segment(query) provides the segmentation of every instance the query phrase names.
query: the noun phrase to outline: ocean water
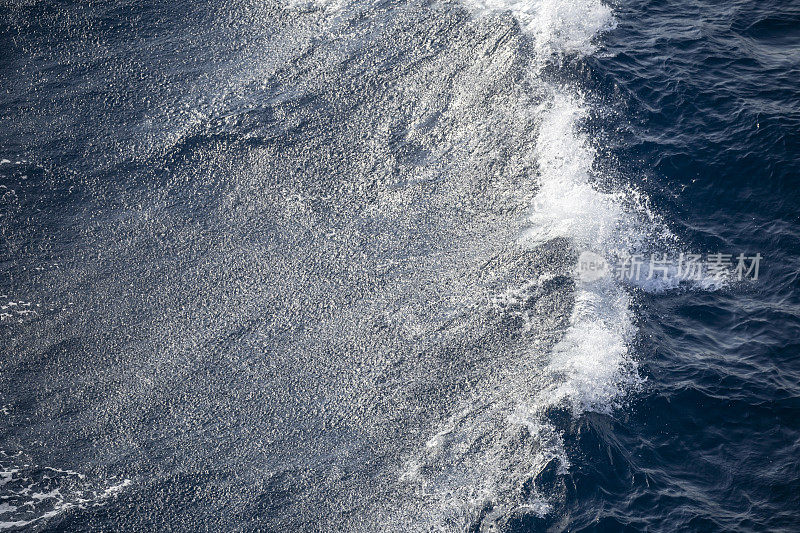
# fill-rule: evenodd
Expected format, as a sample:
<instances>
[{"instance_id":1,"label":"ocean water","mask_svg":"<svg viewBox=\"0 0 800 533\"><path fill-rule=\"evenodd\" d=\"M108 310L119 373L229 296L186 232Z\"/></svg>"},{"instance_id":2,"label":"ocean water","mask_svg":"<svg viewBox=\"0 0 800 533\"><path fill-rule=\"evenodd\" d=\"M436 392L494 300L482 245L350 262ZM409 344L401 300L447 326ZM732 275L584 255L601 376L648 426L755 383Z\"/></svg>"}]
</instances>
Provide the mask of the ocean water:
<instances>
[{"instance_id":1,"label":"ocean water","mask_svg":"<svg viewBox=\"0 0 800 533\"><path fill-rule=\"evenodd\" d=\"M98 1L5 0L0 9L0 531L800 531L800 11L794 1L496 0L420 1L302 0ZM730 269L712 271L713 254L726 254ZM682 277L695 253L705 268ZM605 266L587 271L585 258ZM735 272L740 253L747 269Z\"/></svg>"}]
</instances>

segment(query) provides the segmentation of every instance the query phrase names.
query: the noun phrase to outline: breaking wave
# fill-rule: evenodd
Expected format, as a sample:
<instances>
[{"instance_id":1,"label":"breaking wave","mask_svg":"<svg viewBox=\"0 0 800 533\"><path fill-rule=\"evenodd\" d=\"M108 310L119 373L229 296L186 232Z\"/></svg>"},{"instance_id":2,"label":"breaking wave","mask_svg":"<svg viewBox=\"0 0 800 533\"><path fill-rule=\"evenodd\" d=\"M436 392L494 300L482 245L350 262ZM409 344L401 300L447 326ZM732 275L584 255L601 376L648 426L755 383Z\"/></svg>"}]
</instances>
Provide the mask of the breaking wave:
<instances>
[{"instance_id":1,"label":"breaking wave","mask_svg":"<svg viewBox=\"0 0 800 533\"><path fill-rule=\"evenodd\" d=\"M624 404L626 397L643 385L632 349L637 330L630 287L609 275L589 282L562 270L524 281L520 286L492 299L506 309L510 302L536 300L535 293L555 279L571 280L573 308L557 343L532 342L492 390L482 390L427 441L423 452L409 460L399 479L417 487L418 495L425 503L424 523L458 529L498 527L517 516L546 516L561 497L551 479L568 472L570 465L559 425L552 420L554 414L565 408L575 418L588 411L609 414ZM597 174L596 150L582 127L592 109L581 96L581 87L558 80L545 83L539 75L548 65L557 66L595 52L600 34L616 26L611 9L599 1L543 1L531 2L468 1L464 4L480 17L511 12L528 38L534 42L535 54L527 67L545 96L528 110L536 125L534 156L536 169L535 190L526 226L516 244L522 251L557 245L565 256L573 257L588 249L609 261L626 255L680 249L679 241L648 207L642 193L621 185L608 188L609 178ZM632 282L640 289L659 292L677 286L655 279ZM706 279L698 284L713 289L714 282Z\"/></svg>"}]
</instances>

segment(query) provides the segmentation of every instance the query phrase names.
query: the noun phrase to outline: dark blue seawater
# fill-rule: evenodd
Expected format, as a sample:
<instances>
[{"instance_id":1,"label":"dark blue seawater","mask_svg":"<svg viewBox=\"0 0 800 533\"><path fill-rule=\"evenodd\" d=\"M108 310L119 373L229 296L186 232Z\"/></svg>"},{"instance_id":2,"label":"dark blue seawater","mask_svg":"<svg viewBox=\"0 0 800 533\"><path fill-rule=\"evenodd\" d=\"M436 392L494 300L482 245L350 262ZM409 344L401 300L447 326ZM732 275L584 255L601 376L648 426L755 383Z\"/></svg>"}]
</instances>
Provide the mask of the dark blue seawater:
<instances>
[{"instance_id":1,"label":"dark blue seawater","mask_svg":"<svg viewBox=\"0 0 800 533\"><path fill-rule=\"evenodd\" d=\"M0 9L0 531L800 531L800 2L473 0L438 2L215 0L184 2L5 0ZM729 271L680 278L684 257L731 254ZM760 258L758 278L734 273L738 255ZM601 275L582 267L587 256L607 263ZM636 256L643 260L641 276L624 269ZM660 278L647 262L655 257L665 265Z\"/></svg>"}]
</instances>

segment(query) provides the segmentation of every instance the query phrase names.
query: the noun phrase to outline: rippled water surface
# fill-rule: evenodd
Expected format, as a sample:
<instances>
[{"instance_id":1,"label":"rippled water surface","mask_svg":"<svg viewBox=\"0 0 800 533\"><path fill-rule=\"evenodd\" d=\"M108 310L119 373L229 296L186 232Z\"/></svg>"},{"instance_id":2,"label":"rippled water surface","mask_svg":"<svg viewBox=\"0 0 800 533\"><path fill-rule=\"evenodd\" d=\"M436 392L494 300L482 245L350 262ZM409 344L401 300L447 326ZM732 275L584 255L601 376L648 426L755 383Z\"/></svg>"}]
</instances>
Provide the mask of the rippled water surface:
<instances>
[{"instance_id":1,"label":"rippled water surface","mask_svg":"<svg viewBox=\"0 0 800 533\"><path fill-rule=\"evenodd\" d=\"M438 2L215 0L166 2L13 0L0 3L0 520L2 531L799 531L800 523L800 294L797 275L800 244L800 4L774 1L470 0ZM652 275L587 277L575 268L587 251L610 262L626 256L663 257L673 274L689 253L762 254L758 279L709 275L675 282Z\"/></svg>"}]
</instances>

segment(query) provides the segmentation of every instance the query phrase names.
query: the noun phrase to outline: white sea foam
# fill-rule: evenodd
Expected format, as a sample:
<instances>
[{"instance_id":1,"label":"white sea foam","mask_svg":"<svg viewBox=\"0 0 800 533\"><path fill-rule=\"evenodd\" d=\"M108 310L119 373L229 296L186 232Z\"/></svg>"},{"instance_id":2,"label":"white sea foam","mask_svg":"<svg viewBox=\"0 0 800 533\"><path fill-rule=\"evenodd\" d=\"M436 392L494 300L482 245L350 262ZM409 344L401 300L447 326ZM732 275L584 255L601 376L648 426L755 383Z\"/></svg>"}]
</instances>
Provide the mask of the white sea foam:
<instances>
[{"instance_id":1,"label":"white sea foam","mask_svg":"<svg viewBox=\"0 0 800 533\"><path fill-rule=\"evenodd\" d=\"M132 483L126 479L103 483L87 479L86 475L75 471L34 465L20 462L24 457L23 453L9 454L0 450L0 486L4 489L3 502L0 506L0 530L23 528L53 518L70 509L103 506L106 501L117 496L123 489Z\"/></svg>"},{"instance_id":2,"label":"white sea foam","mask_svg":"<svg viewBox=\"0 0 800 533\"><path fill-rule=\"evenodd\" d=\"M14 321L21 323L34 318L38 315L38 312L32 302L28 302L21 300L8 300L6 295L0 295L0 322L9 321Z\"/></svg>"},{"instance_id":3,"label":"white sea foam","mask_svg":"<svg viewBox=\"0 0 800 533\"><path fill-rule=\"evenodd\" d=\"M579 97L559 88L554 88L552 99L542 114L535 151L539 167L538 189L529 218L529 229L520 240L521 244L535 247L556 238L566 239L576 251L589 250L606 258L623 249L637 248L645 239L645 226L641 224L641 214L627 207L630 203L623 192L601 192L593 184L593 173L596 154L580 124L587 114L587 107ZM631 387L635 387L640 381L628 348L635 333L629 295L613 277L606 276L589 282L576 279L575 302L568 330L552 352L546 372L550 377L548 386L539 394L530 410L535 411L563 403L570 405L576 414L588 410L610 412Z\"/></svg>"},{"instance_id":4,"label":"white sea foam","mask_svg":"<svg viewBox=\"0 0 800 533\"><path fill-rule=\"evenodd\" d=\"M329 13L336 12L342 10L347 4L346 0L286 0L286 5L292 9L300 9L304 10L319 9Z\"/></svg>"},{"instance_id":5,"label":"white sea foam","mask_svg":"<svg viewBox=\"0 0 800 533\"><path fill-rule=\"evenodd\" d=\"M580 124L588 114L588 107L579 97L560 88L554 88L552 100L542 115L535 151L539 167L539 186L528 221L530 226L520 240L521 244L535 247L556 238L566 239L577 252L590 251L610 262L628 256L676 256L683 245L651 209L645 195L629 186L620 188L615 192L603 192L595 186L594 166L596 154ZM680 281L677 262L666 263L668 276L649 275L649 265L644 261L639 275L623 283L611 274L588 281L576 276L575 303L568 330L552 352L547 371L552 379L536 400L536 410L566 402L576 414L587 411L609 413L619 405L624 396L641 384L636 362L629 349L636 331L627 285L649 292L662 292L684 285L705 290L715 290L727 285L728 279L703 273L698 278Z\"/></svg>"},{"instance_id":6,"label":"white sea foam","mask_svg":"<svg viewBox=\"0 0 800 533\"><path fill-rule=\"evenodd\" d=\"M542 353L539 345L532 345L516 367L508 369L497 388L484 392L429 437L422 455L410 460L401 480L420 483L428 497L436 498L444 516L461 516L469 523L488 505L496 516L525 512L541 515L548 513L550 494L542 493L535 479L555 460L563 472L569 466L560 431L549 422L546 413L553 407L568 407L576 415L587 411L610 412L641 382L629 348L635 332L630 296L614 278L605 277L586 283L576 278L574 303L566 331L549 353ZM533 153L538 167L537 190L526 230L518 245L533 248L560 238L575 251L591 250L605 257L620 249L635 250L647 239L630 195L623 192L603 192L594 186L595 151L581 127L589 107L570 89L554 85L546 102L531 110L539 128ZM466 4L476 12L512 11L523 31L533 38L537 57L530 63L534 75L546 61L566 55L592 53L596 34L615 25L610 9L597 0L577 1L502 2L495 0L471 0ZM510 289L490 301L495 306L526 299L539 280L520 280L520 289ZM531 490L522 498L519 489L533 482ZM486 524L496 519L491 516L480 519Z\"/></svg>"},{"instance_id":7,"label":"white sea foam","mask_svg":"<svg viewBox=\"0 0 800 533\"><path fill-rule=\"evenodd\" d=\"M556 92L547 110L543 113L535 151L539 168L539 187L529 219L530 228L523 238L527 242L537 244L559 237L568 238L579 248L588 249L600 246L607 248L617 246L613 238L618 229L618 225L625 222L620 195L597 192L590 182L590 175L594 162L595 154L586 137L579 129L579 122L585 118L586 108L579 98L560 92Z\"/></svg>"},{"instance_id":8,"label":"white sea foam","mask_svg":"<svg viewBox=\"0 0 800 533\"><path fill-rule=\"evenodd\" d=\"M483 14L499 12L511 12L519 23L522 30L533 37L537 53L545 59L555 54L561 55L572 54L587 55L593 53L596 48L594 40L599 33L614 28L616 23L610 8L598 0L571 1L567 0L540 0L536 1L514 0L466 0L465 5L477 14Z\"/></svg>"}]
</instances>

